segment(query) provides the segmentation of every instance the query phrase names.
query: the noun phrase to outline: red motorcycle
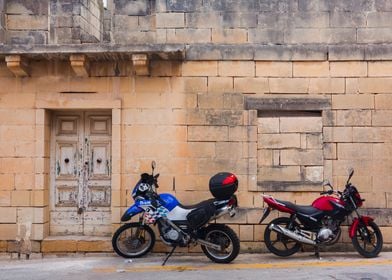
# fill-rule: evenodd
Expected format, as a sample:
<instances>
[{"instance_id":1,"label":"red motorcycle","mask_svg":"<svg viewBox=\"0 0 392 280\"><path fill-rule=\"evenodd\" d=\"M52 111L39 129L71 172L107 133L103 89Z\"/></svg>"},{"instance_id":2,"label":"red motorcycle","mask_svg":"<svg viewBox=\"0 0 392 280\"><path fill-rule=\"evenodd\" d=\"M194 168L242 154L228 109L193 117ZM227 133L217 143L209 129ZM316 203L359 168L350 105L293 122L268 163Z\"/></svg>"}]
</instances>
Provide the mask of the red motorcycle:
<instances>
[{"instance_id":1,"label":"red motorcycle","mask_svg":"<svg viewBox=\"0 0 392 280\"><path fill-rule=\"evenodd\" d=\"M363 216L358 213L357 209L362 206L363 201L356 187L351 184L350 180L355 170L351 170L343 192L335 191L329 182L324 185L329 186L330 190L319 193L323 196L316 199L311 206L301 206L285 201L278 200L268 195L263 195L263 200L268 205L264 210L260 225L266 218L272 210L276 210L290 214L290 217L280 217L271 221L266 228L264 234L264 239L266 246L270 252L282 257L286 257L298 252L303 244L314 245L316 257L319 257L319 247L324 246L333 245L338 241L341 234L341 224L350 216L351 223L348 230L354 248L363 256L367 258L372 258L377 256L380 252L382 248L383 242L382 234L374 219L368 216ZM354 211L357 217L351 218Z\"/></svg>"}]
</instances>

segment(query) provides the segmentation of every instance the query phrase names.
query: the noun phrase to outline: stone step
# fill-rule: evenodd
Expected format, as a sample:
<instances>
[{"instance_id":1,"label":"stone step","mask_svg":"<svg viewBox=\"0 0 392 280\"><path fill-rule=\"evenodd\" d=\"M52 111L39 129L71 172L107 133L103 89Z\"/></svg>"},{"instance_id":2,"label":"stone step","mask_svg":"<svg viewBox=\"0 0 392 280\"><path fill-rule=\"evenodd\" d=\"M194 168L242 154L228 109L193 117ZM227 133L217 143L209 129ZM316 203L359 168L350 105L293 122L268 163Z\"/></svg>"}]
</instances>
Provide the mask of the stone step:
<instances>
[{"instance_id":1,"label":"stone step","mask_svg":"<svg viewBox=\"0 0 392 280\"><path fill-rule=\"evenodd\" d=\"M57 253L62 252L66 253L73 252L113 252L111 241L111 237L96 237L74 236L52 236L44 239L41 243L41 253Z\"/></svg>"}]
</instances>

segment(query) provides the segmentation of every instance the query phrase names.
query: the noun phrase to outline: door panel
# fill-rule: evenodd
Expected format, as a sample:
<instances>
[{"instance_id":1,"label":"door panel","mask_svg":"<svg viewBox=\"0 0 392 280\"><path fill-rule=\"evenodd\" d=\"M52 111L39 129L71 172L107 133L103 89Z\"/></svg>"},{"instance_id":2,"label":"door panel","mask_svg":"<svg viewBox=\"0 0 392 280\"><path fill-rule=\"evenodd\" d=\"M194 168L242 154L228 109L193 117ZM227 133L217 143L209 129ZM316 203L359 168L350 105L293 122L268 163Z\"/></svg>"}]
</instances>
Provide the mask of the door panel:
<instances>
[{"instance_id":1,"label":"door panel","mask_svg":"<svg viewBox=\"0 0 392 280\"><path fill-rule=\"evenodd\" d=\"M111 234L110 204L111 200L111 117L110 112L88 112L78 111L74 112L56 112L53 118L51 162L52 177L50 235L95 235L102 236Z\"/></svg>"}]
</instances>

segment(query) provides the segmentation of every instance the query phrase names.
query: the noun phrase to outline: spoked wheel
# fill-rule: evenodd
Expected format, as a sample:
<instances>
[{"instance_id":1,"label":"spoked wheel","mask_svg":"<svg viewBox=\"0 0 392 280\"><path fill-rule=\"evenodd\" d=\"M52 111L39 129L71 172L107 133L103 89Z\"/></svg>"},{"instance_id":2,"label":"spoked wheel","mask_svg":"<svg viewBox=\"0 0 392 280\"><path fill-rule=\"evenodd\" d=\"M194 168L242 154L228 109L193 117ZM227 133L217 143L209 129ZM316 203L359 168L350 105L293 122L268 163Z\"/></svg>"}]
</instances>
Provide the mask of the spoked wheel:
<instances>
[{"instance_id":1,"label":"spoked wheel","mask_svg":"<svg viewBox=\"0 0 392 280\"><path fill-rule=\"evenodd\" d=\"M114 234L112 240L112 244L113 248L117 254L125 258L135 258L140 257L144 255L150 251L153 247L155 242L155 235L151 228L146 225L142 225L138 223L131 223L121 226Z\"/></svg>"},{"instance_id":2,"label":"spoked wheel","mask_svg":"<svg viewBox=\"0 0 392 280\"><path fill-rule=\"evenodd\" d=\"M280 217L270 222L265 230L264 235L264 239L266 246L270 252L278 256L285 257L289 256L299 251L301 247L300 243L282 234L275 231L269 229L270 224L278 225L284 228L288 228L290 223L290 219L286 217Z\"/></svg>"},{"instance_id":3,"label":"spoked wheel","mask_svg":"<svg viewBox=\"0 0 392 280\"><path fill-rule=\"evenodd\" d=\"M355 249L363 256L367 258L372 258L377 256L380 252L382 248L383 244L383 239L382 234L379 228L376 223L369 221L368 225L361 223L357 227L354 237L352 238L352 242Z\"/></svg>"},{"instance_id":4,"label":"spoked wheel","mask_svg":"<svg viewBox=\"0 0 392 280\"><path fill-rule=\"evenodd\" d=\"M221 246L221 250L217 250L203 245L201 247L206 256L213 261L217 263L229 263L236 258L239 253L240 247L240 243L239 239L235 233L232 229L225 225L219 224L210 224L205 230L205 240L211 243Z\"/></svg>"}]
</instances>

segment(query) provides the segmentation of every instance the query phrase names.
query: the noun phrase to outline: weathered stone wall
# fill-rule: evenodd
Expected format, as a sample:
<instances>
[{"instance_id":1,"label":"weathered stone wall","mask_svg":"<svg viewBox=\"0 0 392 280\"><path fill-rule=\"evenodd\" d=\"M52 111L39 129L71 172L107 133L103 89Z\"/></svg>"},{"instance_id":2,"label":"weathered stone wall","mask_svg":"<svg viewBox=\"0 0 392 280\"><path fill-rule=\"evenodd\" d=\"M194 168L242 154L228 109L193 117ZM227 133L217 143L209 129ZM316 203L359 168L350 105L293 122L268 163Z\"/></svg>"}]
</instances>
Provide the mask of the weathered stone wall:
<instances>
[{"instance_id":1,"label":"weathered stone wall","mask_svg":"<svg viewBox=\"0 0 392 280\"><path fill-rule=\"evenodd\" d=\"M242 44L246 43L269 44L350 44L387 43L391 41L390 29L391 25L389 19L392 11L392 7L388 0L367 0L363 1L347 0L343 1L317 0L310 1L306 0L271 0L206 0L187 1L167 0L145 1L141 0L131 1L114 0L114 23L112 31L115 43L183 43L188 44L197 43Z\"/></svg>"},{"instance_id":2,"label":"weathered stone wall","mask_svg":"<svg viewBox=\"0 0 392 280\"><path fill-rule=\"evenodd\" d=\"M18 0L16 1L2 1L5 5L5 16L8 43L31 44L83 43L108 42L119 44L168 43L193 44L197 43L290 45L305 44L369 44L389 43L392 39L390 31L391 25L389 19L392 13L392 5L387 0L365 0L360 2L353 0L338 1L320 0L273 1L245 0L238 1L230 0L187 1L167 0L136 0L132 1L116 0L109 0L108 9L104 11L100 0L85 1L57 0L34 1Z\"/></svg>"},{"instance_id":3,"label":"weathered stone wall","mask_svg":"<svg viewBox=\"0 0 392 280\"><path fill-rule=\"evenodd\" d=\"M385 247L391 247L392 179L390 175L392 143L392 68L391 27L392 4L386 0L242 1L215 0L183 1L167 0L145 1L112 0L104 12L99 1L0 1L0 39L3 58L15 49L21 50L20 55L27 60L29 76L16 78L5 61L0 63L0 251L13 251L19 226L31 223L33 250L38 252L111 251L110 242L103 243L72 240L59 241L46 239L49 235L50 145L51 111L68 109L77 110L112 109L113 129L112 197L111 210L113 230L118 228L121 214L132 202L130 193L141 172L149 172L151 160L157 160L160 177L160 192L172 192L185 204L195 203L210 197L207 180L217 171L235 172L241 181L238 193L240 211L234 219L225 218L220 221L229 223L239 235L244 250L264 250L263 235L265 224L258 225L263 203L260 194L265 193L300 204L310 204L322 188L321 180L328 179L341 190L349 167L355 167L353 182L366 200L362 211L375 217L383 232ZM126 48L149 43L180 43L184 60L170 59L170 55L148 53L149 76L138 76L126 51L115 52L122 43ZM69 63L70 43L75 53L83 53L82 43L92 43L85 60L75 60L83 77L77 77ZM102 51L100 42L113 42L111 54ZM33 52L58 43L58 48L47 48L51 53ZM342 239L347 246L349 241L345 227Z\"/></svg>"},{"instance_id":4,"label":"weathered stone wall","mask_svg":"<svg viewBox=\"0 0 392 280\"><path fill-rule=\"evenodd\" d=\"M49 143L50 111L41 108L93 108L109 106L117 100L121 101L121 115L114 117L119 124L121 160L116 169L120 168L119 175L113 178L121 187L112 191L112 215L113 229L117 228L121 213L132 203L130 192L140 173L150 170L150 162L154 159L158 164L157 172L161 173L159 192L173 192L185 205L209 198L208 178L216 172L224 170L236 173L240 180L238 195L241 209L234 219L224 218L239 234L244 250L263 250L262 236L265 225L257 225L263 204L260 194L264 192L301 204L311 203L321 189L321 185L315 186L309 191L294 188L264 191L259 184L263 179L257 171L258 164L269 159L257 150L267 147L257 133L270 129L258 116L256 109L246 110L245 106L252 106L248 99L269 100L276 98L319 100L322 116L322 123L317 120L317 135L322 125L323 176L341 189L345 181L347 168L353 166L356 172L353 182L366 200L363 211L374 215L383 232L386 248L391 242L390 212L391 204L391 178L389 174L392 125L390 118L392 108L390 104L391 61L312 62L216 61L183 62L171 61L151 61L151 75L147 77L130 76L132 69L125 61L116 66L111 63L97 62L92 64L90 78L76 78L67 62L36 62L31 63L31 78L15 79L3 63L1 67L0 111L1 115L0 144L1 187L0 196L0 239L14 241L17 231L17 224L32 220L32 239L38 241L48 236L49 174ZM81 241L72 241L75 246L56 247L50 239L40 247L40 242L34 243L37 251L76 251ZM298 130L302 145L309 144L304 121ZM287 118L280 121L280 127L295 129L296 125L286 126ZM259 112L275 108L267 102ZM303 145L294 150L301 154ZM341 240L349 242L345 233ZM262 80L264 87L255 87ZM93 245L85 250L94 250ZM290 110L296 110L291 103Z\"/></svg>"}]
</instances>

